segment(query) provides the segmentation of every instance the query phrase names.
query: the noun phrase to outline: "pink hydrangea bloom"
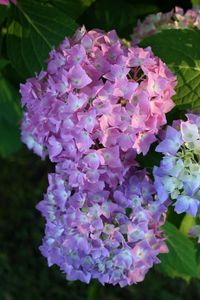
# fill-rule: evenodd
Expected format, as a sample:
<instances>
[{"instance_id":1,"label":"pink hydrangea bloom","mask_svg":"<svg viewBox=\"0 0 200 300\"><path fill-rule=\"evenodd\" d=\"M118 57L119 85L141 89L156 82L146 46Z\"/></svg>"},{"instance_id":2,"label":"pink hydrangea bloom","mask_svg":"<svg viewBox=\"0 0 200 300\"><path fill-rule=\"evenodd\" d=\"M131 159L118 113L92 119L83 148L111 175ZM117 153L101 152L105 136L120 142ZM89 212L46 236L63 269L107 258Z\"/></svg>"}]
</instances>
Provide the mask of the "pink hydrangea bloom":
<instances>
[{"instance_id":1,"label":"pink hydrangea bloom","mask_svg":"<svg viewBox=\"0 0 200 300\"><path fill-rule=\"evenodd\" d=\"M155 136L162 125L166 123L165 114L173 108L174 104L171 98L174 94L175 77L161 60L154 56L150 48L132 48L128 49L124 47L114 31L106 33L97 30L87 31L82 27L71 40L66 38L58 48L51 51L48 62L47 71L43 71L34 78L29 79L26 83L21 85L22 103L25 109L22 125L22 140L36 153L42 157L49 155L51 161L61 164L67 160L71 162L67 172L70 173L70 183L72 187L78 184L85 186L96 185L99 180L113 187L123 180L124 175L134 163L134 156L129 166L124 164L125 155L134 151L145 155L148 151L151 143L155 141ZM88 157L92 152L98 160L96 171L92 173L92 156L90 162Z\"/></svg>"},{"instance_id":2,"label":"pink hydrangea bloom","mask_svg":"<svg viewBox=\"0 0 200 300\"><path fill-rule=\"evenodd\" d=\"M8 5L11 3L9 2L16 4L16 0L0 0L0 5Z\"/></svg>"},{"instance_id":3,"label":"pink hydrangea bloom","mask_svg":"<svg viewBox=\"0 0 200 300\"><path fill-rule=\"evenodd\" d=\"M156 14L152 14L147 16L142 23L139 19L137 25L134 29L132 36L132 40L134 45L137 45L140 41L146 37L150 36L164 29L168 29L172 28L176 29L195 28L196 28L200 29L200 7L195 7L186 11L185 14L183 9L179 7L175 7L175 9L167 13L164 13L160 12Z\"/></svg>"},{"instance_id":4,"label":"pink hydrangea bloom","mask_svg":"<svg viewBox=\"0 0 200 300\"><path fill-rule=\"evenodd\" d=\"M164 242L163 232L159 229L165 220L164 213L166 210L166 206L154 200L154 190L153 186L145 172L136 172L134 176L129 176L122 186L115 190L105 189L100 192L81 191L77 188L71 188L65 178L57 174L49 174L49 187L43 201L40 202L37 207L42 213L46 220L45 236L42 245L40 249L43 255L47 257L49 266L56 264L65 272L68 280L80 280L84 282L89 283L91 279L98 279L102 284L109 283L114 285L119 284L121 287L142 281L150 268L155 264L159 263L158 254L167 252L168 250Z\"/></svg>"}]
</instances>

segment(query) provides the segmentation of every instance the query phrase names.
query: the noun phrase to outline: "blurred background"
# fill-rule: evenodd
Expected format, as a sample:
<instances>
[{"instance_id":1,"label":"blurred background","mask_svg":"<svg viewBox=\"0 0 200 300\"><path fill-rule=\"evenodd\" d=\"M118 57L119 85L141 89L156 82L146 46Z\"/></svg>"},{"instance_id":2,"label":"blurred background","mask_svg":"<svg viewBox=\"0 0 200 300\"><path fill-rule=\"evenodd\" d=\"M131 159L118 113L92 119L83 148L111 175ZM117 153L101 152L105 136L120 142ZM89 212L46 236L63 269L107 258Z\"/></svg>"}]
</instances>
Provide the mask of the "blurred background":
<instances>
[{"instance_id":1,"label":"blurred background","mask_svg":"<svg viewBox=\"0 0 200 300\"><path fill-rule=\"evenodd\" d=\"M27 77L33 75L33 71L39 71L37 64L35 67L30 46L28 50L24 47L24 57L20 56L20 49L21 45L15 35L5 38L6 30L16 30L16 24L12 23L12 18L16 19L20 17L18 9L12 4L8 7L0 6L0 22L1 30L0 47L1 51L0 60L0 196L0 300L110 300L131 299L138 300L142 299L155 300L194 300L200 299L200 280L185 280L177 278L170 278L154 268L148 273L144 282L130 287L123 288L108 286L103 287L95 281L88 285L77 282L67 282L64 276L56 266L48 268L46 260L40 253L38 249L44 233L44 220L34 206L42 199L47 187L47 174L53 170L54 166L47 161L42 161L21 143L19 130L21 115L19 92L19 83L24 82ZM35 4L40 3L54 2L55 6L79 25L84 24L88 30L94 28L109 30L116 29L121 38L129 38L138 18L142 18L151 13L170 11L174 6L180 6L187 10L193 4L188 0L179 1L167 0L163 1L155 0L74 0L42 1L32 0ZM73 34L73 25L70 30L68 28L66 34ZM31 1L18 0L18 4L23 3ZM47 58L47 53L44 51L43 56ZM43 60L42 56L38 58ZM26 65L28 60L30 64Z\"/></svg>"}]
</instances>

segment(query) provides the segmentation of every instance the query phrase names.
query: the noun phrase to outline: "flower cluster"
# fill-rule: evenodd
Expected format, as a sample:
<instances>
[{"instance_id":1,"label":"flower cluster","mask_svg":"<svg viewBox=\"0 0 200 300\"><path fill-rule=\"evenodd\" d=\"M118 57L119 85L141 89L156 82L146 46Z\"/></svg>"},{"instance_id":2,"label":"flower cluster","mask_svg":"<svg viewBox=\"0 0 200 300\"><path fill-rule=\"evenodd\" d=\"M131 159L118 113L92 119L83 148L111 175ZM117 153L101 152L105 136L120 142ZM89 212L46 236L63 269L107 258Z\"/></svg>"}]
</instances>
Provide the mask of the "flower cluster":
<instances>
[{"instance_id":1,"label":"flower cluster","mask_svg":"<svg viewBox=\"0 0 200 300\"><path fill-rule=\"evenodd\" d=\"M186 212L195 217L200 209L200 116L193 114L187 114L187 121L175 121L172 126L167 126L166 135L163 141L157 146L156 151L164 153L164 156L159 167L155 167L153 172L155 180L155 187L157 191L159 200L161 203L169 198L175 201L175 211L178 213Z\"/></svg>"},{"instance_id":2,"label":"flower cluster","mask_svg":"<svg viewBox=\"0 0 200 300\"><path fill-rule=\"evenodd\" d=\"M126 181L116 190L105 189L100 192L84 192L77 188L75 189L71 188L65 177L57 174L49 174L49 187L43 201L40 202L37 207L42 213L46 219L46 224L45 237L42 245L40 249L43 255L47 257L49 266L56 263L67 275L67 280L80 280L88 283L93 278L98 279L102 284L109 283L114 285L119 283L121 287L142 281L146 273L154 264L159 262L157 254L167 252L167 248L165 244L162 232L159 228L164 222L164 218L163 214L166 210L166 206L154 200L155 194L154 188L145 172L135 172L135 176L128 176Z\"/></svg>"},{"instance_id":3,"label":"flower cluster","mask_svg":"<svg viewBox=\"0 0 200 300\"><path fill-rule=\"evenodd\" d=\"M174 28L175 29L196 28L200 29L200 9L199 7L195 7L186 11L184 14L184 10L180 7L176 7L175 9L167 13L162 13L160 12L156 14L152 14L146 17L142 23L139 19L136 28L135 26L134 31L132 35L132 40L134 45L137 45L140 41L146 37L150 36L164 29L170 29Z\"/></svg>"},{"instance_id":4,"label":"flower cluster","mask_svg":"<svg viewBox=\"0 0 200 300\"><path fill-rule=\"evenodd\" d=\"M175 77L161 60L154 56L150 48L125 48L114 31L107 33L92 30L88 32L83 29L76 33L75 37L71 39L65 39L58 49L51 50L47 71L43 71L34 78L29 79L26 83L21 85L22 103L26 110L23 120L22 129L22 138L29 148L42 157L48 154L52 162L59 162L68 159L73 161L83 159L92 149L95 154L101 154L103 158L101 165L113 164L113 157L117 168L121 166L120 154L134 148L139 153L146 154L152 142L156 140L155 135L160 127L166 123L165 114L173 108L174 104L171 98L174 94ZM109 155L103 150L98 149L108 149Z\"/></svg>"},{"instance_id":5,"label":"flower cluster","mask_svg":"<svg viewBox=\"0 0 200 300\"><path fill-rule=\"evenodd\" d=\"M106 33L97 30L87 31L82 27L71 40L66 38L58 48L51 51L47 69L21 85L22 103L25 109L22 125L22 139L30 149L43 158L48 155L51 161L56 163L56 174L49 174L49 187L44 199L38 206L46 219L46 232L41 251L48 259L49 265L56 264L66 273L69 280L78 279L87 282L96 277L101 283L119 284L123 286L142 281L146 273L153 264L159 262L157 254L167 251L160 228L164 220L163 214L166 210L166 203L158 203L152 184L145 174L137 171L136 153L147 153L152 142L156 140L155 136L162 125L166 123L165 115L174 105L172 99L176 82L175 77L161 60L154 56L150 48L143 49L138 47L126 48L119 39L114 31Z\"/></svg>"}]
</instances>

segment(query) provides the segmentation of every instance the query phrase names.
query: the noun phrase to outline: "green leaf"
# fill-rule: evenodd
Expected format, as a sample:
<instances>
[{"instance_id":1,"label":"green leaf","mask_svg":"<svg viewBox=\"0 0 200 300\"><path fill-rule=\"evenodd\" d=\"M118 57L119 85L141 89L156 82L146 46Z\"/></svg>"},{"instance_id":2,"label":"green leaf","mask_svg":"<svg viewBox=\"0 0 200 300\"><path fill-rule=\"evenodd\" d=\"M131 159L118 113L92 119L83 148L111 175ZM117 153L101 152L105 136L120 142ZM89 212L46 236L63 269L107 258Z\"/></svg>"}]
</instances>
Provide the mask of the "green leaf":
<instances>
[{"instance_id":1,"label":"green leaf","mask_svg":"<svg viewBox=\"0 0 200 300\"><path fill-rule=\"evenodd\" d=\"M93 6L86 11L85 15L84 24L89 28L94 27L94 23L96 28L100 28L106 30L111 30L115 29L120 36L124 38L130 38L130 34L132 33L134 25L136 24L138 17L144 16L147 14L153 13L158 11L158 8L154 1L150 0L148 2L148 4L146 0L140 0L140 2L137 0L128 1L126 0L121 0L113 1L101 0L96 2Z\"/></svg>"},{"instance_id":2,"label":"green leaf","mask_svg":"<svg viewBox=\"0 0 200 300\"><path fill-rule=\"evenodd\" d=\"M11 154L17 151L21 146L19 127L21 116L21 109L19 101L19 97L18 93L12 85L5 79L0 75L0 155L7 158Z\"/></svg>"},{"instance_id":3,"label":"green leaf","mask_svg":"<svg viewBox=\"0 0 200 300\"><path fill-rule=\"evenodd\" d=\"M5 158L17 151L19 150L22 144L20 140L20 135L19 128L15 125L11 124L11 123L4 119L0 119L0 155Z\"/></svg>"},{"instance_id":4,"label":"green leaf","mask_svg":"<svg viewBox=\"0 0 200 300\"><path fill-rule=\"evenodd\" d=\"M198 277L200 280L200 248L199 244L196 244L196 248L197 254L196 259L197 257L197 266L199 277Z\"/></svg>"},{"instance_id":5,"label":"green leaf","mask_svg":"<svg viewBox=\"0 0 200 300\"><path fill-rule=\"evenodd\" d=\"M69 36L73 33L77 26L74 20L60 11L51 6L38 3L31 0L21 0L15 8L13 8L13 17L8 28L7 45L7 49L9 58L17 72L20 74L23 79L34 75L34 73L40 71L44 66L44 60L48 58L48 54L53 47L58 45L63 40L65 36Z\"/></svg>"},{"instance_id":6,"label":"green leaf","mask_svg":"<svg viewBox=\"0 0 200 300\"><path fill-rule=\"evenodd\" d=\"M99 286L96 282L91 284L90 285L87 290L87 296L86 300L96 300L98 297L99 290Z\"/></svg>"},{"instance_id":7,"label":"green leaf","mask_svg":"<svg viewBox=\"0 0 200 300\"><path fill-rule=\"evenodd\" d=\"M175 103L178 105L179 109L185 109L189 108L192 109L200 107L200 53L199 49L200 41L200 30L187 29L183 30L173 29L165 30L145 39L141 44L144 47L151 46L154 53L162 59L177 76L178 82L176 89L176 94L174 98Z\"/></svg>"},{"instance_id":8,"label":"green leaf","mask_svg":"<svg viewBox=\"0 0 200 300\"><path fill-rule=\"evenodd\" d=\"M95 0L52 0L52 4L59 9L65 13L69 16L75 19L77 19L91 4L95 2Z\"/></svg>"},{"instance_id":9,"label":"green leaf","mask_svg":"<svg viewBox=\"0 0 200 300\"><path fill-rule=\"evenodd\" d=\"M141 167L147 169L147 171L152 172L154 166L159 166L160 162L162 158L162 154L160 153L155 151L155 149L157 145L157 143L153 143L150 148L147 154L148 155L138 154L136 158L139 163Z\"/></svg>"},{"instance_id":10,"label":"green leaf","mask_svg":"<svg viewBox=\"0 0 200 300\"><path fill-rule=\"evenodd\" d=\"M3 23L6 18L8 14L8 9L10 9L6 6L0 5L0 25Z\"/></svg>"},{"instance_id":11,"label":"green leaf","mask_svg":"<svg viewBox=\"0 0 200 300\"><path fill-rule=\"evenodd\" d=\"M183 235L173 224L167 222L163 227L167 237L166 243L167 243L169 249L169 253L165 254L161 254L159 257L161 262L157 268L160 271L166 274L171 277L180 277L189 280L191 277L196 278L200 278L200 274L197 267L196 252L195 246L193 242Z\"/></svg>"},{"instance_id":12,"label":"green leaf","mask_svg":"<svg viewBox=\"0 0 200 300\"><path fill-rule=\"evenodd\" d=\"M192 4L193 7L198 6L200 5L200 0L191 0Z\"/></svg>"},{"instance_id":13,"label":"green leaf","mask_svg":"<svg viewBox=\"0 0 200 300\"><path fill-rule=\"evenodd\" d=\"M3 68L4 70L4 67L8 65L10 62L7 60L3 58L1 58L0 61L0 72Z\"/></svg>"},{"instance_id":14,"label":"green leaf","mask_svg":"<svg viewBox=\"0 0 200 300\"><path fill-rule=\"evenodd\" d=\"M180 228L179 228L182 233L186 236L188 236L188 233L192 226L194 226L196 222L195 223L195 218L189 215L190 214L185 214L185 215L181 223Z\"/></svg>"},{"instance_id":15,"label":"green leaf","mask_svg":"<svg viewBox=\"0 0 200 300\"><path fill-rule=\"evenodd\" d=\"M12 125L17 125L21 117L21 109L20 105L18 92L16 90L9 82L0 75L0 120L5 118L8 122L14 124Z\"/></svg>"}]
</instances>

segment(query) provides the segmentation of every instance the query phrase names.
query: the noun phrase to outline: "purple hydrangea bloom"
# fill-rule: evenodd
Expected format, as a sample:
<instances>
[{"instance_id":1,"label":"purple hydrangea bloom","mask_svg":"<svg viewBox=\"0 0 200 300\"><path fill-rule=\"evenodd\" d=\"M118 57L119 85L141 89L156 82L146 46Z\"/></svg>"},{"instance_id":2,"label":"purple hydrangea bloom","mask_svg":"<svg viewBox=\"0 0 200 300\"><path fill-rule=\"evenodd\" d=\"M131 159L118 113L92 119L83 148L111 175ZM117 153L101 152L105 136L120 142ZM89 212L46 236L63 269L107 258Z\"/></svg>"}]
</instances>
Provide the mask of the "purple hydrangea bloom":
<instances>
[{"instance_id":1,"label":"purple hydrangea bloom","mask_svg":"<svg viewBox=\"0 0 200 300\"><path fill-rule=\"evenodd\" d=\"M188 120L186 121L174 121L173 126L167 126L166 134L164 138L157 147L155 150L164 154L159 167L154 167L153 173L154 175L154 184L158 194L158 198L161 203L169 198L174 201L175 210L178 214L186 212L192 216L195 217L200 209L200 136L199 115L187 114Z\"/></svg>"},{"instance_id":2,"label":"purple hydrangea bloom","mask_svg":"<svg viewBox=\"0 0 200 300\"><path fill-rule=\"evenodd\" d=\"M79 192L79 188L72 188L69 184L65 177L57 174L49 174L49 187L43 201L40 202L37 207L42 213L46 220L45 236L42 245L40 249L43 255L47 257L49 266L56 264L65 272L68 280L79 280L89 283L92 278L97 279L103 284L108 283L115 285L119 284L121 287L142 281L145 275L154 264L159 263L158 254L162 252L167 252L167 248L164 242L164 238L160 226L165 222L165 216L166 206L155 201L155 192L154 187L145 173L140 171L135 173L135 175L127 177L124 183L113 192L111 189L107 188L100 192L93 193L85 190Z\"/></svg>"}]
</instances>

